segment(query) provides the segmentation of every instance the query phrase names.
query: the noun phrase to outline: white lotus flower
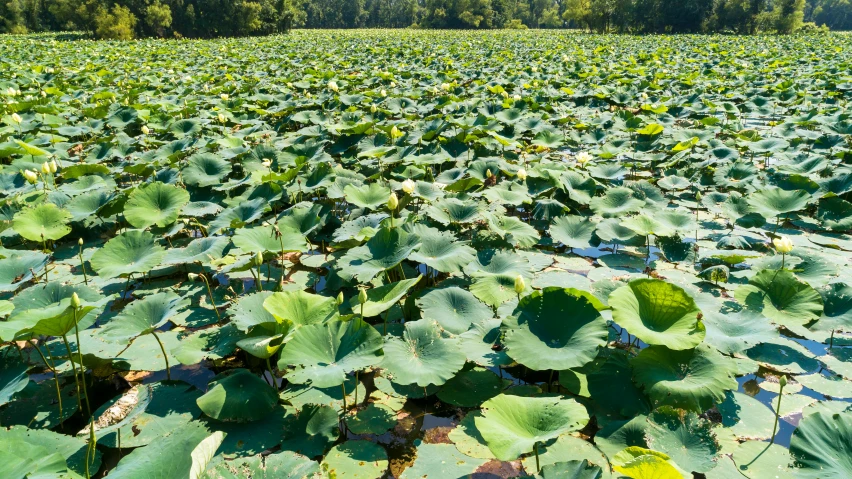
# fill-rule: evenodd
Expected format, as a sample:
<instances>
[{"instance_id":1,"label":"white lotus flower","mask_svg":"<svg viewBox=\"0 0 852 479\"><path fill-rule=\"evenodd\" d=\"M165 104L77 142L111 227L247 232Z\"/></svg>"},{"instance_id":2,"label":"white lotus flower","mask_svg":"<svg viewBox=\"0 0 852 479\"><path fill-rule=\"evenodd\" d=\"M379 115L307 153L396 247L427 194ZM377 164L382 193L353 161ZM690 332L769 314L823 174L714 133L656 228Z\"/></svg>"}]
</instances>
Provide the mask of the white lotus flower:
<instances>
[{"instance_id":1,"label":"white lotus flower","mask_svg":"<svg viewBox=\"0 0 852 479\"><path fill-rule=\"evenodd\" d=\"M406 180L402 182L402 190L407 194L411 194L414 190L416 186L415 182L410 179L406 179Z\"/></svg>"},{"instance_id":2,"label":"white lotus flower","mask_svg":"<svg viewBox=\"0 0 852 479\"><path fill-rule=\"evenodd\" d=\"M777 252L782 254L786 254L790 253L793 249L793 242L787 237L783 236L778 238L773 239L773 244Z\"/></svg>"}]
</instances>

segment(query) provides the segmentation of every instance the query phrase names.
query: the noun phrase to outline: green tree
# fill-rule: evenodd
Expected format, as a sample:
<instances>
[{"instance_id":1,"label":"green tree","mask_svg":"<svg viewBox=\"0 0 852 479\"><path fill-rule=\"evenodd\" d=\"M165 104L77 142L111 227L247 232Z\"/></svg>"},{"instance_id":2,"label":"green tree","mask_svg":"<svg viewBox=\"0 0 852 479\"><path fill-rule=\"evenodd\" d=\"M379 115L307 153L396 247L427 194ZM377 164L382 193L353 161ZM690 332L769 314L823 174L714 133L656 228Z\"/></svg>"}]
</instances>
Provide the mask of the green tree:
<instances>
[{"instance_id":1,"label":"green tree","mask_svg":"<svg viewBox=\"0 0 852 479\"><path fill-rule=\"evenodd\" d=\"M101 7L96 11L94 21L94 33L97 38L102 39L128 40L134 38L137 21L137 17L126 7L115 3L109 11L105 7Z\"/></svg>"},{"instance_id":2,"label":"green tree","mask_svg":"<svg viewBox=\"0 0 852 479\"><path fill-rule=\"evenodd\" d=\"M158 0L155 0L154 2L147 6L145 13L145 22L155 35L163 37L172 24L172 16L170 7L162 3Z\"/></svg>"}]
</instances>

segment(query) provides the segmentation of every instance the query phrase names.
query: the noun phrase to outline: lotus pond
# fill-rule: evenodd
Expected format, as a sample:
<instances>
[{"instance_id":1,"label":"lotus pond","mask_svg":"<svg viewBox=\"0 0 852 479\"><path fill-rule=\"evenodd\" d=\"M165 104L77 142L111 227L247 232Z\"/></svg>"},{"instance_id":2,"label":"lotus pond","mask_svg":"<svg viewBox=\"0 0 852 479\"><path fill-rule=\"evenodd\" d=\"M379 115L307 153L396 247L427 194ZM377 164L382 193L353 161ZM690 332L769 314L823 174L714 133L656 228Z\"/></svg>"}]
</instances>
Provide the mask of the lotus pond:
<instances>
[{"instance_id":1,"label":"lotus pond","mask_svg":"<svg viewBox=\"0 0 852 479\"><path fill-rule=\"evenodd\" d=\"M0 39L0 456L4 477L215 478L682 478L852 478L852 53L849 37L595 36L556 32L303 31L280 37L203 41L95 42L60 36L5 36Z\"/></svg>"}]
</instances>

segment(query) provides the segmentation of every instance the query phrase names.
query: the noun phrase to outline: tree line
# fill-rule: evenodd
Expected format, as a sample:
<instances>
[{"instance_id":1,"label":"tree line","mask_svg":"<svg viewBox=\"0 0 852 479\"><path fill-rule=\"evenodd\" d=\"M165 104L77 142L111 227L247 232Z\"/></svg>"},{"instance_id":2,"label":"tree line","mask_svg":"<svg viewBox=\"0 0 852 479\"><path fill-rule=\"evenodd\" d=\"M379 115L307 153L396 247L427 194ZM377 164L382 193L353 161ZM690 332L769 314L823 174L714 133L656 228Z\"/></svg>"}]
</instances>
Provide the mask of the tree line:
<instances>
[{"instance_id":1,"label":"tree line","mask_svg":"<svg viewBox=\"0 0 852 479\"><path fill-rule=\"evenodd\" d=\"M20 33L44 31L85 31L98 38L128 39L138 37L182 37L201 38L225 36L259 35L286 32L293 28L444 28L451 29L530 28L580 28L598 32L667 33L727 32L749 34L758 32L791 33L801 30L852 30L852 0L0 0L0 33Z\"/></svg>"}]
</instances>

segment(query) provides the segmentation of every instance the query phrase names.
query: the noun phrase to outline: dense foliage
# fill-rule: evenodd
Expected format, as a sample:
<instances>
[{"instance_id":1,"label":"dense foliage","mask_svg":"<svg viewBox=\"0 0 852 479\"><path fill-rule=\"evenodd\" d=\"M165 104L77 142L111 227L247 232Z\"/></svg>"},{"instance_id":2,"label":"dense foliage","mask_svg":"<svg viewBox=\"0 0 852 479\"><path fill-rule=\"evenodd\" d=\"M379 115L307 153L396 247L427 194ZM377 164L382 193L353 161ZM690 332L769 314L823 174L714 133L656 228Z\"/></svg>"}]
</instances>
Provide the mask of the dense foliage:
<instances>
[{"instance_id":1,"label":"dense foliage","mask_svg":"<svg viewBox=\"0 0 852 479\"><path fill-rule=\"evenodd\" d=\"M253 39L108 42L59 40L47 35L2 38L0 124L0 452L4 477L214 478L317 477L343 479L484 477L591 478L852 477L852 283L852 49L846 35L752 37L579 35L563 32L437 32L402 30L309 32Z\"/></svg>"},{"instance_id":2,"label":"dense foliage","mask_svg":"<svg viewBox=\"0 0 852 479\"><path fill-rule=\"evenodd\" d=\"M735 32L739 33L772 32L787 33L824 26L834 30L852 30L852 0L308 0L4 0L0 5L0 32L20 33L50 30L55 31L82 30L93 33L97 38L170 37L205 37L259 35L289 31L291 27L318 28L396 28L414 27L452 29L519 28L586 28L598 31L674 33L681 32Z\"/></svg>"}]
</instances>

